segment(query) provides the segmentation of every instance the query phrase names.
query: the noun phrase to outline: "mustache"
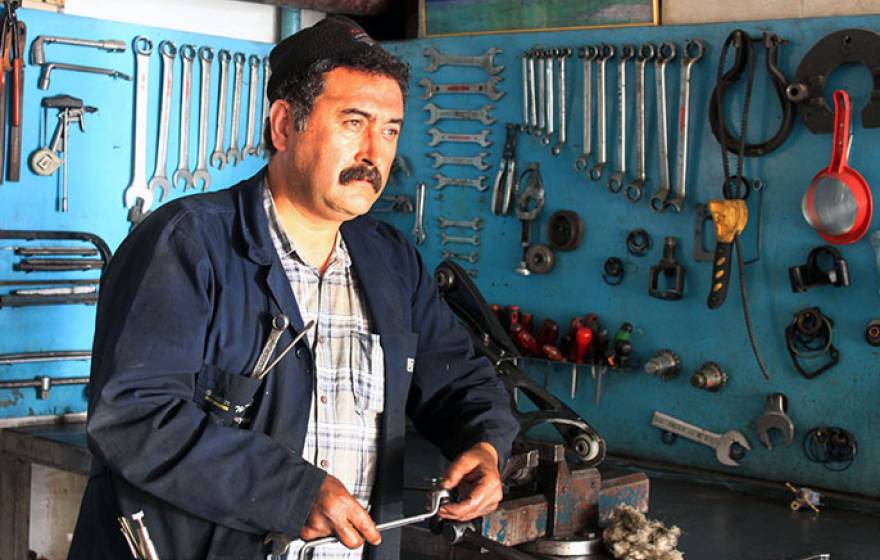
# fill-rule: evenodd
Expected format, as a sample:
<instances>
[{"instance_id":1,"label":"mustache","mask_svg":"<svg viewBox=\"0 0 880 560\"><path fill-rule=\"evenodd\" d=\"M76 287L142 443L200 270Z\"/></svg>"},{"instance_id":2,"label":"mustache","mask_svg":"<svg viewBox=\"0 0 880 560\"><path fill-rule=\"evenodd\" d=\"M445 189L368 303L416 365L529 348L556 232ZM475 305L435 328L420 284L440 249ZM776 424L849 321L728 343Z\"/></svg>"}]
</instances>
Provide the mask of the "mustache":
<instances>
[{"instance_id":1,"label":"mustache","mask_svg":"<svg viewBox=\"0 0 880 560\"><path fill-rule=\"evenodd\" d=\"M356 180L366 180L371 183L375 192L380 192L382 185L382 179L381 174L376 167L365 165L355 165L345 169L340 173L339 178L340 184L345 185Z\"/></svg>"}]
</instances>

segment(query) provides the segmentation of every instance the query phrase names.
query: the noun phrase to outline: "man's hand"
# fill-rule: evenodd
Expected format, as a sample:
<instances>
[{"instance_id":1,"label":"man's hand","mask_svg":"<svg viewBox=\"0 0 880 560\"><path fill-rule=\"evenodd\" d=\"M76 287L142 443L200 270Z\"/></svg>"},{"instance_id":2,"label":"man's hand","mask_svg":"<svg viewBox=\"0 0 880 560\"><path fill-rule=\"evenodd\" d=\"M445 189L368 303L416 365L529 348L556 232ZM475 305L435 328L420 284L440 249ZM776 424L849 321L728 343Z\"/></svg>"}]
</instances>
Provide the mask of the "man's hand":
<instances>
[{"instance_id":1,"label":"man's hand","mask_svg":"<svg viewBox=\"0 0 880 560\"><path fill-rule=\"evenodd\" d=\"M448 490L459 487L460 501L442 506L438 514L443 518L458 521L467 521L487 514L495 510L503 497L503 490L498 465L498 454L494 447L486 442L480 442L459 455L450 466L444 478L442 487Z\"/></svg>"},{"instance_id":2,"label":"man's hand","mask_svg":"<svg viewBox=\"0 0 880 560\"><path fill-rule=\"evenodd\" d=\"M300 533L300 538L307 541L326 536L335 535L346 547L353 549L362 545L364 540L377 546L382 540L374 522L368 513L338 479L328 474L320 488L318 496Z\"/></svg>"}]
</instances>

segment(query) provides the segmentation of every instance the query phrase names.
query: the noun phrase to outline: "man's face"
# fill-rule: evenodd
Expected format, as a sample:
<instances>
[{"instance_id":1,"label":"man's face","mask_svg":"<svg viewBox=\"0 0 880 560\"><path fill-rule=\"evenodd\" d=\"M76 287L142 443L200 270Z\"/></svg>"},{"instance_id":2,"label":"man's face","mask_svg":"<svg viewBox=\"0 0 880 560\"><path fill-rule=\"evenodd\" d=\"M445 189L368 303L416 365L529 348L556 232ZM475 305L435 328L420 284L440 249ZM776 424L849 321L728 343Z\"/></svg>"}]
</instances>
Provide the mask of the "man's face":
<instances>
[{"instance_id":1,"label":"man's face","mask_svg":"<svg viewBox=\"0 0 880 560\"><path fill-rule=\"evenodd\" d=\"M291 189L290 196L302 210L319 219L345 221L367 213L379 196L387 180L395 155L403 117L403 97L398 83L390 77L370 74L346 68L336 68L326 73L323 91L316 99L303 131L297 131L291 120L287 127L289 134L286 149L279 148L279 155L283 160L283 172Z\"/></svg>"}]
</instances>

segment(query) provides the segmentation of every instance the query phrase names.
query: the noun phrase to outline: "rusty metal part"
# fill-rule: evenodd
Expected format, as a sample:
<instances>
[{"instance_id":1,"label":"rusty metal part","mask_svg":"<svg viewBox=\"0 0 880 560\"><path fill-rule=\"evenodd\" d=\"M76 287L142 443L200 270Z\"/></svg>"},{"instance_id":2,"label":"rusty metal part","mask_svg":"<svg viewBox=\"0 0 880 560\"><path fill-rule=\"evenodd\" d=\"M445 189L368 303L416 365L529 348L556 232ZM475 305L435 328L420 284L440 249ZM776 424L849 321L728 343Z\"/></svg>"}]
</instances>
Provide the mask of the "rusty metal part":
<instances>
[{"instance_id":1,"label":"rusty metal part","mask_svg":"<svg viewBox=\"0 0 880 560\"><path fill-rule=\"evenodd\" d=\"M719 364L710 361L705 363L695 372L691 378L691 384L695 387L712 392L716 392L728 383L728 374L723 370Z\"/></svg>"}]
</instances>

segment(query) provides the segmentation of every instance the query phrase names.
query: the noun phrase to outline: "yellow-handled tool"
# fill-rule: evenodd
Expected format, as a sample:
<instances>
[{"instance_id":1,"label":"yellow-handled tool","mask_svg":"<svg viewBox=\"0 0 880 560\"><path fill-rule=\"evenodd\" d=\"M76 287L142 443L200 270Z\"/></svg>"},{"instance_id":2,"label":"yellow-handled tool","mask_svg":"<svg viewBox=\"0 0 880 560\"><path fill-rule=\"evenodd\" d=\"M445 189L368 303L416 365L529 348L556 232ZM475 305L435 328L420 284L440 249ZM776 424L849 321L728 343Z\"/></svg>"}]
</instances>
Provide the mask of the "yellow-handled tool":
<instances>
[{"instance_id":1,"label":"yellow-handled tool","mask_svg":"<svg viewBox=\"0 0 880 560\"><path fill-rule=\"evenodd\" d=\"M730 278L732 246L737 237L745 228L748 222L748 207L744 199L737 199L733 200L710 200L707 205L710 214L715 225L716 233L716 245L713 266L711 290L708 299L707 304L710 309L715 309L721 306L726 298Z\"/></svg>"}]
</instances>

